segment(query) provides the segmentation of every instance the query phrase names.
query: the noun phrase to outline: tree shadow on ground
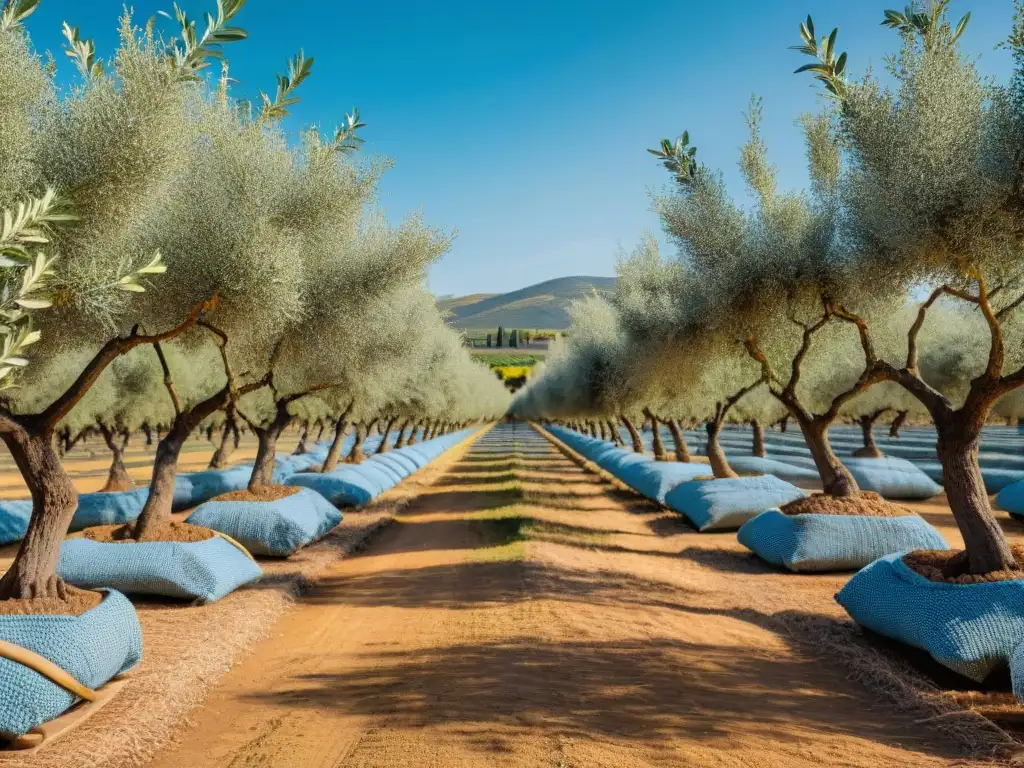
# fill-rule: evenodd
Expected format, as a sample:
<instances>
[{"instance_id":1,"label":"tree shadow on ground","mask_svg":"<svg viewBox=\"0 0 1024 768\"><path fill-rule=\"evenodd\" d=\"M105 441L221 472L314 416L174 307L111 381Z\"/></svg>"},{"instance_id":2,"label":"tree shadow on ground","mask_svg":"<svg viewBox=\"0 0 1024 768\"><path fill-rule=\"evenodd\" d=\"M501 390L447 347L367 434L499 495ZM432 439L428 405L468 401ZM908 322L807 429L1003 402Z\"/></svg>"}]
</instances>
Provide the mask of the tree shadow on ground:
<instances>
[{"instance_id":1,"label":"tree shadow on ground","mask_svg":"<svg viewBox=\"0 0 1024 768\"><path fill-rule=\"evenodd\" d=\"M716 549L709 549L698 547L688 547L678 553L678 557L695 563L704 567L723 572L745 574L764 574L788 572L775 568L748 551L743 551ZM798 574L792 574L798 578Z\"/></svg>"},{"instance_id":2,"label":"tree shadow on ground","mask_svg":"<svg viewBox=\"0 0 1024 768\"><path fill-rule=\"evenodd\" d=\"M647 521L646 525L656 536L663 537L667 537L686 534L696 534L699 532L689 522L685 516L674 512L668 513Z\"/></svg>"},{"instance_id":3,"label":"tree shadow on ground","mask_svg":"<svg viewBox=\"0 0 1024 768\"><path fill-rule=\"evenodd\" d=\"M444 476L438 483L438 485L445 486L458 486L462 485L471 486L481 486L513 482L517 481L520 477L512 471L507 471L500 473L487 475L483 474L466 476L462 476L459 472L450 473Z\"/></svg>"},{"instance_id":4,"label":"tree shadow on ground","mask_svg":"<svg viewBox=\"0 0 1024 768\"><path fill-rule=\"evenodd\" d=\"M456 465L450 470L451 474L459 476L484 475L511 471L519 465L514 459L507 459L499 462L498 461L485 465L472 465L464 466L460 463Z\"/></svg>"},{"instance_id":5,"label":"tree shadow on ground","mask_svg":"<svg viewBox=\"0 0 1024 768\"><path fill-rule=\"evenodd\" d=\"M585 493L580 490L560 492L543 489L531 489L527 483L524 490L526 498L536 504L564 509L577 509L582 512L593 511L622 511L632 514L648 515L661 509L658 505L630 491L625 491L595 482L592 486L594 493ZM609 505L598 508L582 506L579 501L588 499L605 499L609 501Z\"/></svg>"},{"instance_id":6,"label":"tree shadow on ground","mask_svg":"<svg viewBox=\"0 0 1024 768\"><path fill-rule=\"evenodd\" d=\"M292 688L280 688L252 697L258 703L307 709L333 709L386 719L390 728L414 729L435 726L456 731L479 750L512 749L517 735L538 734L576 739L613 738L657 744L679 739L696 740L726 748L738 739L750 747L759 740L798 743L809 734L847 734L894 746L907 741L907 731L899 732L846 681L844 671L802 653L780 653L778 649L724 641L718 644L661 637L638 639L553 641L524 635L490 643L468 643L393 652L383 647L367 651L353 667L337 673L307 675L295 680ZM798 617L776 617L752 610L709 607L692 603L696 593L619 574L569 572L527 563L473 563L352 577L317 586L304 601L367 606L468 609L516 601L543 600L621 607L641 606L730 619L766 629L786 645L792 642L782 631ZM924 738L917 748L950 757L949 744ZM481 726L494 725L496 731L480 742Z\"/></svg>"},{"instance_id":7,"label":"tree shadow on ground","mask_svg":"<svg viewBox=\"0 0 1024 768\"><path fill-rule=\"evenodd\" d=\"M428 490L417 498L417 502L406 508L401 514L405 517L434 514L441 512L468 512L491 509L520 503L523 499L523 491L518 487L493 489L438 491Z\"/></svg>"}]
</instances>

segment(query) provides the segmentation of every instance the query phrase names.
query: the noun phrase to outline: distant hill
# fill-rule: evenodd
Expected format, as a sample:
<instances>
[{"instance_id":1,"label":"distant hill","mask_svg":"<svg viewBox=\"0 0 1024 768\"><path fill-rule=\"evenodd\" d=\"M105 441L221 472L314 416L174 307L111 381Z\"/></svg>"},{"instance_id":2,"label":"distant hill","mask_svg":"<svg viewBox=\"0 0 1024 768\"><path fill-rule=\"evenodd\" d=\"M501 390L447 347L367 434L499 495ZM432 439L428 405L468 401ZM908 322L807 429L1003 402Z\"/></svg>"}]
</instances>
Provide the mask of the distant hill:
<instances>
[{"instance_id":1,"label":"distant hill","mask_svg":"<svg viewBox=\"0 0 1024 768\"><path fill-rule=\"evenodd\" d=\"M563 330L569 328L568 306L571 300L582 298L594 291L607 294L615 291L616 279L607 277L571 276L547 281L505 294L475 294L458 298L448 297L438 300L439 308L450 313L449 323L461 330L476 330L496 328L502 326L508 329L520 328Z\"/></svg>"}]
</instances>

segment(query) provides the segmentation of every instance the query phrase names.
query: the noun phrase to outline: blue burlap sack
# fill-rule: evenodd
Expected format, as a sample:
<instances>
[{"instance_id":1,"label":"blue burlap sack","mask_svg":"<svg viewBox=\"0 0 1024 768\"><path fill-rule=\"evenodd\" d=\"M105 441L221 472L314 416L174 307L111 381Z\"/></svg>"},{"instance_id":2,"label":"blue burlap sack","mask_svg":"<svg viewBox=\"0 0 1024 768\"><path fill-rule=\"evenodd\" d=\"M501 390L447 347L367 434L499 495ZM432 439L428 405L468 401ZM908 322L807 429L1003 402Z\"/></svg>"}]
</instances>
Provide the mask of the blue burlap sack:
<instances>
[{"instance_id":1,"label":"blue burlap sack","mask_svg":"<svg viewBox=\"0 0 1024 768\"><path fill-rule=\"evenodd\" d=\"M196 506L214 497L222 494L240 490L247 488L253 469L252 465L246 464L219 470L207 470L184 475L191 486L191 494L186 508Z\"/></svg>"},{"instance_id":2,"label":"blue burlap sack","mask_svg":"<svg viewBox=\"0 0 1024 768\"><path fill-rule=\"evenodd\" d=\"M382 492L380 485L380 478L372 478L364 474L355 472L351 466L345 466L330 473L302 473L290 476L286 481L287 485L306 487L315 491L328 500L332 505L344 507L348 506L357 507L366 504Z\"/></svg>"},{"instance_id":3,"label":"blue burlap sack","mask_svg":"<svg viewBox=\"0 0 1024 768\"><path fill-rule=\"evenodd\" d=\"M472 428L449 435L399 449L394 449L385 454L371 457L359 464L346 464L329 473L299 473L286 478L285 484L305 487L315 490L336 506L362 506L395 485L410 474L405 468L420 469L449 448L465 439L472 433Z\"/></svg>"},{"instance_id":4,"label":"blue burlap sack","mask_svg":"<svg viewBox=\"0 0 1024 768\"><path fill-rule=\"evenodd\" d=\"M402 481L405 476L389 462L373 460L369 458L354 468L358 471L373 473L375 475L379 474L388 479L383 486L384 490L390 489Z\"/></svg>"},{"instance_id":5,"label":"blue burlap sack","mask_svg":"<svg viewBox=\"0 0 1024 768\"><path fill-rule=\"evenodd\" d=\"M1024 471L1012 469L986 467L982 464L981 471L986 490L990 494L997 494L1010 485L1024 480ZM941 463L937 461L921 461L915 462L915 466L926 474L934 481L941 484L943 480L943 472Z\"/></svg>"},{"instance_id":6,"label":"blue burlap sack","mask_svg":"<svg viewBox=\"0 0 1024 768\"><path fill-rule=\"evenodd\" d=\"M804 491L791 484L771 475L717 479L682 483L666 495L665 504L670 508L684 515L700 532L738 529L743 523L768 509L772 509L806 496Z\"/></svg>"},{"instance_id":7,"label":"blue burlap sack","mask_svg":"<svg viewBox=\"0 0 1024 768\"><path fill-rule=\"evenodd\" d=\"M189 508L194 505L193 500L195 494L195 490L191 479L189 475L186 473L176 475L175 480L174 496L172 503L172 511L177 512Z\"/></svg>"},{"instance_id":8,"label":"blue burlap sack","mask_svg":"<svg viewBox=\"0 0 1024 768\"><path fill-rule=\"evenodd\" d=\"M612 454L606 454L598 466L616 477L621 477L623 473L629 471L629 467L634 467L638 465L653 462L653 458L627 450L618 449Z\"/></svg>"},{"instance_id":9,"label":"blue burlap sack","mask_svg":"<svg viewBox=\"0 0 1024 768\"><path fill-rule=\"evenodd\" d=\"M1015 470L1024 473L1024 455L1017 455L993 451L982 451L979 455L979 462L982 467L993 469L998 469Z\"/></svg>"},{"instance_id":10,"label":"blue burlap sack","mask_svg":"<svg viewBox=\"0 0 1024 768\"><path fill-rule=\"evenodd\" d=\"M680 484L692 480L697 477L712 475L710 465L699 463L644 461L627 463L616 476L638 493L652 500L663 504L667 493Z\"/></svg>"},{"instance_id":11,"label":"blue burlap sack","mask_svg":"<svg viewBox=\"0 0 1024 768\"><path fill-rule=\"evenodd\" d=\"M141 511L148 496L148 487L141 487L134 490L122 492L80 494L78 507L70 525L71 532L97 525L118 524L136 520ZM32 500L1 500L0 505L0 545L12 543L23 538L27 529L32 507ZM186 475L178 475L176 481L172 510L177 511L190 506L193 491L191 482Z\"/></svg>"},{"instance_id":12,"label":"blue burlap sack","mask_svg":"<svg viewBox=\"0 0 1024 768\"><path fill-rule=\"evenodd\" d=\"M933 582L916 573L903 562L900 554L892 554L876 560L853 576L835 598L855 622L877 633L926 651L939 663L977 682L984 680L995 668L1007 663L1024 636L1024 580L963 584Z\"/></svg>"},{"instance_id":13,"label":"blue burlap sack","mask_svg":"<svg viewBox=\"0 0 1024 768\"><path fill-rule=\"evenodd\" d=\"M1024 702L1024 639L1016 647L1010 658L1010 665L1012 688L1015 695L1020 701Z\"/></svg>"},{"instance_id":14,"label":"blue burlap sack","mask_svg":"<svg viewBox=\"0 0 1024 768\"><path fill-rule=\"evenodd\" d=\"M997 495L995 501L997 507L1008 512L1015 517L1024 517L1024 480L1022 480L1004 487Z\"/></svg>"},{"instance_id":15,"label":"blue burlap sack","mask_svg":"<svg viewBox=\"0 0 1024 768\"><path fill-rule=\"evenodd\" d=\"M137 665L142 657L142 635L135 609L123 595L110 590L99 605L79 616L0 616L0 639L28 649L50 660L87 688L96 689ZM0 736L17 737L67 711L77 701L73 695L37 673L13 661L0 658Z\"/></svg>"},{"instance_id":16,"label":"blue burlap sack","mask_svg":"<svg viewBox=\"0 0 1024 768\"><path fill-rule=\"evenodd\" d=\"M77 508L69 527L69 531L77 531L90 527L102 525L120 524L136 520L142 510L148 495L148 488L139 488L131 491L117 492L80 494ZM24 537L31 514L32 504L31 500L0 501L0 544L12 543Z\"/></svg>"},{"instance_id":17,"label":"blue burlap sack","mask_svg":"<svg viewBox=\"0 0 1024 768\"><path fill-rule=\"evenodd\" d=\"M982 466L982 474L986 489L991 494L997 494L1007 487L1023 480L1024 480L1024 471L1014 469L996 468L991 468Z\"/></svg>"},{"instance_id":18,"label":"blue burlap sack","mask_svg":"<svg viewBox=\"0 0 1024 768\"><path fill-rule=\"evenodd\" d=\"M600 466L601 462L607 460L616 451L621 450L611 443L600 446L596 446L588 451L585 455L581 453L585 458Z\"/></svg>"},{"instance_id":19,"label":"blue burlap sack","mask_svg":"<svg viewBox=\"0 0 1024 768\"><path fill-rule=\"evenodd\" d=\"M383 454L378 454L370 458L369 460L381 463L389 467L397 473L404 479L417 470L418 466L409 458L404 455L400 450L393 450Z\"/></svg>"},{"instance_id":20,"label":"blue burlap sack","mask_svg":"<svg viewBox=\"0 0 1024 768\"><path fill-rule=\"evenodd\" d=\"M737 535L738 541L765 561L795 572L815 572L859 569L885 555L921 549L947 549L948 545L938 531L918 516L884 517L814 514L787 515L776 509L766 511L743 524Z\"/></svg>"},{"instance_id":21,"label":"blue burlap sack","mask_svg":"<svg viewBox=\"0 0 1024 768\"><path fill-rule=\"evenodd\" d=\"M78 506L68 530L76 531L95 526L121 524L136 520L141 512L148 496L148 488L141 488L129 491L102 493L88 493L79 495Z\"/></svg>"},{"instance_id":22,"label":"blue burlap sack","mask_svg":"<svg viewBox=\"0 0 1024 768\"><path fill-rule=\"evenodd\" d=\"M253 554L285 557L321 538L341 522L342 514L322 495L307 487L289 496L273 501L212 501L202 504L185 520L190 524L208 528L226 534L243 545Z\"/></svg>"},{"instance_id":23,"label":"blue burlap sack","mask_svg":"<svg viewBox=\"0 0 1024 768\"><path fill-rule=\"evenodd\" d=\"M365 461L357 465L351 465L350 469L356 475L365 478L374 488L374 497L390 489L400 481L395 472L378 463Z\"/></svg>"},{"instance_id":24,"label":"blue burlap sack","mask_svg":"<svg viewBox=\"0 0 1024 768\"><path fill-rule=\"evenodd\" d=\"M294 473L303 472L321 463L323 460L317 460L311 453L307 453L299 455L291 455L275 457L275 464L272 476L272 482L279 484L287 477Z\"/></svg>"},{"instance_id":25,"label":"blue burlap sack","mask_svg":"<svg viewBox=\"0 0 1024 768\"><path fill-rule=\"evenodd\" d=\"M789 483L820 484L820 476L816 469L769 458L764 458L748 455L736 455L729 453L728 458L729 464L736 472L748 474L753 473L768 475L772 475Z\"/></svg>"},{"instance_id":26,"label":"blue burlap sack","mask_svg":"<svg viewBox=\"0 0 1024 768\"><path fill-rule=\"evenodd\" d=\"M887 499L898 499L919 500L931 498L941 492L942 488L909 460L894 457L868 458L846 457L842 461L853 476L861 490L874 492Z\"/></svg>"},{"instance_id":27,"label":"blue burlap sack","mask_svg":"<svg viewBox=\"0 0 1024 768\"><path fill-rule=\"evenodd\" d=\"M414 464L418 470L430 462L431 460L427 453L419 449L418 444L400 449L401 454Z\"/></svg>"},{"instance_id":28,"label":"blue burlap sack","mask_svg":"<svg viewBox=\"0 0 1024 768\"><path fill-rule=\"evenodd\" d=\"M260 567L245 553L220 536L208 540L188 543L176 542L104 543L81 538L68 540L62 543L58 564L58 574L68 583L85 588L110 587L129 594L152 594L207 603L216 601L244 584L257 580L262 574Z\"/></svg>"},{"instance_id":29,"label":"blue burlap sack","mask_svg":"<svg viewBox=\"0 0 1024 768\"><path fill-rule=\"evenodd\" d=\"M0 545L12 543L23 538L27 530L32 510L32 500L0 500Z\"/></svg>"}]
</instances>

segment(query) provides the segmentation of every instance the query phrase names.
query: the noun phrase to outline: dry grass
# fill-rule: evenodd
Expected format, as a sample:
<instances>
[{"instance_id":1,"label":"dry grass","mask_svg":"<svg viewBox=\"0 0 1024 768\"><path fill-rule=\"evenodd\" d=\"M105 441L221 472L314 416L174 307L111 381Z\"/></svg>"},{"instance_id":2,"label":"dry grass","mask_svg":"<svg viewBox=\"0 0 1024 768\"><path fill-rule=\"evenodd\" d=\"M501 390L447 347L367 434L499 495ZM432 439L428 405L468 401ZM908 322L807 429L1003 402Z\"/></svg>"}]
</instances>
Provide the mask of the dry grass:
<instances>
[{"instance_id":1,"label":"dry grass","mask_svg":"<svg viewBox=\"0 0 1024 768\"><path fill-rule=\"evenodd\" d=\"M268 635L277 620L293 606L296 597L316 580L318 573L340 558L362 549L373 535L389 524L397 513L445 473L466 450L474 435L359 511L347 510L342 524L321 541L286 560L263 560L264 578L253 588L240 590L211 605L186 607L176 601L136 601L143 634L145 657L120 695L89 720L34 757L9 753L0 758L2 765L23 768L132 768L147 763L160 748L171 742L192 709L202 702L210 688L257 642Z\"/></svg>"},{"instance_id":2,"label":"dry grass","mask_svg":"<svg viewBox=\"0 0 1024 768\"><path fill-rule=\"evenodd\" d=\"M968 700L949 695L899 657L882 651L866 643L858 628L850 621L839 622L823 617L800 613L782 613L775 616L787 629L794 640L815 655L833 660L846 669L850 678L882 696L898 711L915 715L919 724L941 731L965 746L972 754L997 760L1005 758L1024 747L1024 743L966 704Z\"/></svg>"}]
</instances>

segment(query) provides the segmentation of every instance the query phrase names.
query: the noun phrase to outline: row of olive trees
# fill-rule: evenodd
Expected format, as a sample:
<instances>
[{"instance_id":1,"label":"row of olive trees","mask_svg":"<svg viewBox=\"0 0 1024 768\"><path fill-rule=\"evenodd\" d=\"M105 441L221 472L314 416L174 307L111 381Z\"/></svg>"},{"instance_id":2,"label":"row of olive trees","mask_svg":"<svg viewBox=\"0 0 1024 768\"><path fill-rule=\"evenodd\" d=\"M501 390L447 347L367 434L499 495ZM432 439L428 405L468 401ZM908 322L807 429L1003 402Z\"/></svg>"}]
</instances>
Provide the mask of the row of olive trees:
<instances>
[{"instance_id":1,"label":"row of olive trees","mask_svg":"<svg viewBox=\"0 0 1024 768\"><path fill-rule=\"evenodd\" d=\"M162 426L147 502L132 535L141 540L160 539L169 520L178 458L186 438L221 414L243 420L260 440L251 484L269 483L278 436L307 398L319 397L330 416L407 406L426 398L417 387L416 366L428 366L440 348L460 343L444 326L421 284L426 268L448 248L448 237L413 219L393 228L374 209L375 188L385 163L353 161L362 125L353 113L329 137L310 129L293 141L280 126L313 62L300 54L278 78L278 91L254 105L231 97L226 74L217 83L207 76L208 61L223 57L223 45L246 37L233 23L245 0L219 0L203 35L179 12L179 35L165 40L151 22L141 30L124 14L118 51L107 61L98 60L93 44L67 27L68 53L81 71L81 82L71 90L58 89L44 57L34 49L23 24L36 4L8 0L0 21L0 206L5 211L2 237L7 323L1 376L18 384L3 394L0 430L32 494L33 515L16 560L0 582L0 598L60 597L65 590L54 572L60 544L76 508L77 495L54 447L54 434L94 424L114 434ZM477 388L456 403L459 422L502 412L495 391ZM443 376L466 373L453 362Z\"/></svg>"},{"instance_id":2,"label":"row of olive trees","mask_svg":"<svg viewBox=\"0 0 1024 768\"><path fill-rule=\"evenodd\" d=\"M741 151L740 168L754 200L746 209L732 199L721 174L700 163L687 133L653 151L672 174L673 186L655 198L667 234L679 257L663 260L651 241L620 265L620 287L613 307L592 299L583 309L590 318L572 332L569 346L515 406L530 415L575 419L635 418L700 420L708 424L709 454L716 475L728 475L728 464L715 439L724 418L769 422L786 415L801 429L828 494L855 497L860 489L828 442L828 428L842 418L869 424L883 408L935 423L948 500L966 543L970 571L980 573L1015 567L1011 551L992 513L977 460L981 431L996 407L1024 383L1019 307L1024 301L1021 234L1024 227L1024 4L1018 3L1016 23L1008 42L1018 66L1014 78L1005 86L983 79L958 46L965 22L953 26L947 18L947 3L941 0L919 15L885 17L900 35L901 47L888 66L891 86L871 75L850 81L834 34L818 39L810 19L801 26L802 51L816 59L810 66L831 96L821 114L803 116L810 181L807 191L780 191L759 130L762 106L756 99L746 114L751 136Z\"/></svg>"}]
</instances>

